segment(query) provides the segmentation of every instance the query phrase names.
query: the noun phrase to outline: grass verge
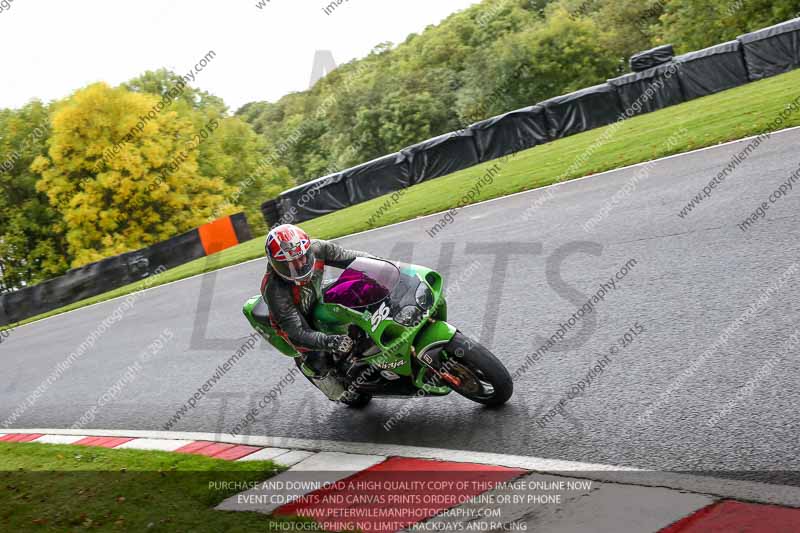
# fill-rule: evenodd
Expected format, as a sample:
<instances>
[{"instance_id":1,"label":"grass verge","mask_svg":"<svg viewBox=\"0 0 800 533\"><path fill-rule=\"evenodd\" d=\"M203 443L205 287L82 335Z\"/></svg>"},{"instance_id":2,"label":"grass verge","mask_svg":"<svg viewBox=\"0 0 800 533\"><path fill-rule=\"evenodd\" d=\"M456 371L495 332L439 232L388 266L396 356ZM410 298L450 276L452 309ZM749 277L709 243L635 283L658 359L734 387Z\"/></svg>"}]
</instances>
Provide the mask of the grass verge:
<instances>
[{"instance_id":1,"label":"grass verge","mask_svg":"<svg viewBox=\"0 0 800 533\"><path fill-rule=\"evenodd\" d=\"M786 105L797 97L797 88L800 83L800 70L792 72L627 120L607 140L602 141L609 127L596 129L517 153L506 163L491 161L409 188L395 205L387 195L301 224L313 237L329 239L383 226L446 210L458 205L465 191L497 164L501 167L492 184L484 187L474 203L626 166L779 129L800 125L800 113L794 113L778 129L769 127ZM161 274L156 286L264 256L262 236L210 257L199 259ZM133 284L23 321L20 325L134 292L142 285ZM577 164L589 150L593 154L582 164ZM673 135L679 141L665 145ZM676 135L686 129L688 134Z\"/></svg>"},{"instance_id":2,"label":"grass verge","mask_svg":"<svg viewBox=\"0 0 800 533\"><path fill-rule=\"evenodd\" d=\"M194 455L132 450L119 450L69 445L53 445L29 443L0 443L0 531L28 531L33 529L47 531L185 531L190 532L287 531L279 526L293 521L254 513L213 511L213 506L241 490L223 487L222 483L258 483L277 473L279 469L273 462L231 462Z\"/></svg>"}]
</instances>

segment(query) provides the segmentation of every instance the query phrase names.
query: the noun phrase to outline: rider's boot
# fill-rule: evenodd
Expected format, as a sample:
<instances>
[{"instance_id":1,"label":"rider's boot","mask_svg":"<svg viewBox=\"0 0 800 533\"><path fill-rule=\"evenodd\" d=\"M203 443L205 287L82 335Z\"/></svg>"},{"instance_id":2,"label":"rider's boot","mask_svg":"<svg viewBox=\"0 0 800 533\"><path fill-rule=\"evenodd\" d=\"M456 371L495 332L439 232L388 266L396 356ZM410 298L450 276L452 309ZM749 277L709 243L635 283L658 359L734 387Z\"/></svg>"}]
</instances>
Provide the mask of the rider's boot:
<instances>
[{"instance_id":1,"label":"rider's boot","mask_svg":"<svg viewBox=\"0 0 800 533\"><path fill-rule=\"evenodd\" d=\"M332 401L338 401L346 389L335 375L335 368L332 356L329 352L315 351L307 354L303 364L304 368L304 372L325 395Z\"/></svg>"},{"instance_id":2,"label":"rider's boot","mask_svg":"<svg viewBox=\"0 0 800 533\"><path fill-rule=\"evenodd\" d=\"M303 364L306 375L315 379L321 379L334 372L335 368L332 356L330 353L321 351L314 351L306 353Z\"/></svg>"}]
</instances>

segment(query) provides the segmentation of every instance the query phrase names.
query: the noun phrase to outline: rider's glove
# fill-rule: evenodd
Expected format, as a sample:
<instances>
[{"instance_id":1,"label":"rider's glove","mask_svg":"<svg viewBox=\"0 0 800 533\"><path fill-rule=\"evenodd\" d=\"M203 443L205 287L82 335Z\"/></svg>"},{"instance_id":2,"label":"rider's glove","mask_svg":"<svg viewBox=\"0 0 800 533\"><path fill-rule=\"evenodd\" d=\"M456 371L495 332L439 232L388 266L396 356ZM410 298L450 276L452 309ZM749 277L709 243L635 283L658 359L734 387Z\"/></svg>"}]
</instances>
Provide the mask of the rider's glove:
<instances>
[{"instance_id":1,"label":"rider's glove","mask_svg":"<svg viewBox=\"0 0 800 533\"><path fill-rule=\"evenodd\" d=\"M330 335L325 339L326 350L341 353L349 353L353 347L353 339L346 335Z\"/></svg>"}]
</instances>

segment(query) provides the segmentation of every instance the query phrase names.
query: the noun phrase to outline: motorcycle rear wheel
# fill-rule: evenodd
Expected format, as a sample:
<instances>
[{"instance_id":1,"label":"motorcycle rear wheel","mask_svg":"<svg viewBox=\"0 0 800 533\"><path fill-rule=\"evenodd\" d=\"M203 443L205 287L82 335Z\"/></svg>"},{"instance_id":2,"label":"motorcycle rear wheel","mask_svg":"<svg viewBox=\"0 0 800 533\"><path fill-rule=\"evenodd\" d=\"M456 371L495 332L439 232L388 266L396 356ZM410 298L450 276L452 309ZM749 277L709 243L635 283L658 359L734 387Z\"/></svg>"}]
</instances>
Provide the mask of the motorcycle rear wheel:
<instances>
[{"instance_id":1,"label":"motorcycle rear wheel","mask_svg":"<svg viewBox=\"0 0 800 533\"><path fill-rule=\"evenodd\" d=\"M455 376L460 382L459 386L449 384L455 392L473 401L492 407L496 407L505 404L511 397L513 393L513 381L508 371L500 360L487 349L475 341L458 332L444 350L448 357L447 361L443 365L451 376Z\"/></svg>"}]
</instances>

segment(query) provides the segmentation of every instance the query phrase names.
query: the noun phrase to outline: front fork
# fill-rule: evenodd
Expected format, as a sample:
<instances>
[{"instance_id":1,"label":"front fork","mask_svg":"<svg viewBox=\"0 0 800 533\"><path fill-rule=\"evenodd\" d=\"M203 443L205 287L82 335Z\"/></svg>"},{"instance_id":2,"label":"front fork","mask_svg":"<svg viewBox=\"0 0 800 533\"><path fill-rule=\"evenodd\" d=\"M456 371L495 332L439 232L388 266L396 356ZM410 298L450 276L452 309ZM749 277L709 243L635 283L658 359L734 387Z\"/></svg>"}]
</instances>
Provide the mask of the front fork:
<instances>
[{"instance_id":1,"label":"front fork","mask_svg":"<svg viewBox=\"0 0 800 533\"><path fill-rule=\"evenodd\" d=\"M447 356L443 352L443 348L450 343L457 331L455 327L442 320L428 319L429 324L421 330L411 348L411 355L420 362L421 367L415 379L415 386L420 389L432 394L446 394L450 391L452 386L460 386L460 380L449 372L447 366ZM434 373L433 378L426 379L426 375L429 375L429 370Z\"/></svg>"}]
</instances>

